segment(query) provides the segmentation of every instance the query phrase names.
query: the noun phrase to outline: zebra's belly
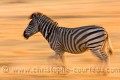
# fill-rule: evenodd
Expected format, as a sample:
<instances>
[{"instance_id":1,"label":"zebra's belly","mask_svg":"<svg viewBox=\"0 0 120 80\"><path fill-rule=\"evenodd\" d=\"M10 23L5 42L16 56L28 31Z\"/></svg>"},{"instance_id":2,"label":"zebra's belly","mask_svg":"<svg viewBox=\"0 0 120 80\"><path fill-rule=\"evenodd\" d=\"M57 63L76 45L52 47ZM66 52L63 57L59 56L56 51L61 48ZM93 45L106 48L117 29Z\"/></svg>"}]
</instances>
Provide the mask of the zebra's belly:
<instances>
[{"instance_id":1,"label":"zebra's belly","mask_svg":"<svg viewBox=\"0 0 120 80\"><path fill-rule=\"evenodd\" d=\"M87 49L80 51L70 51L66 50L64 51L70 53L75 54L80 54L86 51Z\"/></svg>"},{"instance_id":2,"label":"zebra's belly","mask_svg":"<svg viewBox=\"0 0 120 80\"><path fill-rule=\"evenodd\" d=\"M74 49L71 45L71 48L66 48L65 46L65 50L64 48L65 52L66 52L74 54L80 54L86 51L87 49L84 45L80 47L74 47Z\"/></svg>"}]
</instances>

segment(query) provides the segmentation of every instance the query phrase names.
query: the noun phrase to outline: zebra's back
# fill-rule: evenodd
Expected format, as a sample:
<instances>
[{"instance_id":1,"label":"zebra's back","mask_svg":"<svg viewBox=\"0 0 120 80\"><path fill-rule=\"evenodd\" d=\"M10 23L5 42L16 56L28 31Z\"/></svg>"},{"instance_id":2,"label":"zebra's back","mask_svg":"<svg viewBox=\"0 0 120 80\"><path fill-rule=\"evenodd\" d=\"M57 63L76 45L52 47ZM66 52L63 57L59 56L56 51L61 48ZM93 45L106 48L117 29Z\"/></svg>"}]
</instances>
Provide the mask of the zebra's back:
<instances>
[{"instance_id":1,"label":"zebra's back","mask_svg":"<svg viewBox=\"0 0 120 80\"><path fill-rule=\"evenodd\" d=\"M60 29L59 34L60 44L61 42L62 47L64 50L64 51L72 53L80 53L86 51L89 47L89 49L94 47L97 46L96 48L98 47L102 47L104 40L105 42L106 36L105 36L106 34L106 30L105 32L104 28L97 26L83 26L85 27L71 28L64 28ZM96 43L98 44L95 44Z\"/></svg>"}]
</instances>

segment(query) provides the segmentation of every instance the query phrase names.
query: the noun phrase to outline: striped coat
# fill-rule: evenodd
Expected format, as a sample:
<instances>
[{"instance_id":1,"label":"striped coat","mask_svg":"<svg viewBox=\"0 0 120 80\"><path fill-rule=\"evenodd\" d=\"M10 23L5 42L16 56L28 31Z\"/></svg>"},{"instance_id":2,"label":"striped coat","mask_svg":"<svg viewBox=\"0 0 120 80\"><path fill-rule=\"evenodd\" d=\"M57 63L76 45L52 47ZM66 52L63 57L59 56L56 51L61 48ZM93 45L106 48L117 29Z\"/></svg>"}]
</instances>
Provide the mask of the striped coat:
<instances>
[{"instance_id":1,"label":"striped coat","mask_svg":"<svg viewBox=\"0 0 120 80\"><path fill-rule=\"evenodd\" d=\"M41 13L33 13L30 17L31 20L24 32L23 35L26 39L27 39L36 33L39 32L45 37L49 44L52 50L53 49L55 52L55 56L53 57L57 57L56 56L62 60L60 61L64 61L64 52L67 52L75 54L81 53L87 51L85 50L90 50L101 60L106 63L108 62L108 55L106 53L105 48L108 44L108 50L111 55L112 53L112 48L111 44L110 39L107 32L106 31L103 27L93 25L89 26L78 27L76 28L71 28L59 27L56 21L55 23L52 19Z\"/></svg>"}]
</instances>

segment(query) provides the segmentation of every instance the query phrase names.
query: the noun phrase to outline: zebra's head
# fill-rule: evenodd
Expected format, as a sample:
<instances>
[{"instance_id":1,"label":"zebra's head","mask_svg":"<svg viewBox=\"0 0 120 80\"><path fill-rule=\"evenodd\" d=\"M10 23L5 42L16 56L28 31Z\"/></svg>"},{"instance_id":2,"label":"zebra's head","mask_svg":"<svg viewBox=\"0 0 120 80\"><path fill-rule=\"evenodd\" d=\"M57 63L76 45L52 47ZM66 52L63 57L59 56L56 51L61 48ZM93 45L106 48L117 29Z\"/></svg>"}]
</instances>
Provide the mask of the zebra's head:
<instances>
[{"instance_id":1,"label":"zebra's head","mask_svg":"<svg viewBox=\"0 0 120 80\"><path fill-rule=\"evenodd\" d=\"M30 17L31 20L28 25L23 34L24 38L28 39L30 37L36 33L39 32L39 28L40 24L38 22L39 17L43 15L40 13L33 13Z\"/></svg>"},{"instance_id":2,"label":"zebra's head","mask_svg":"<svg viewBox=\"0 0 120 80\"><path fill-rule=\"evenodd\" d=\"M48 37L47 36L51 30L51 29L55 28L55 25L56 27L58 23L53 21L52 19L41 13L37 12L35 13L33 13L30 17L31 21L29 22L28 26L25 30L23 34L24 38L28 39L30 37L36 33L39 32L41 32L44 37Z\"/></svg>"}]
</instances>

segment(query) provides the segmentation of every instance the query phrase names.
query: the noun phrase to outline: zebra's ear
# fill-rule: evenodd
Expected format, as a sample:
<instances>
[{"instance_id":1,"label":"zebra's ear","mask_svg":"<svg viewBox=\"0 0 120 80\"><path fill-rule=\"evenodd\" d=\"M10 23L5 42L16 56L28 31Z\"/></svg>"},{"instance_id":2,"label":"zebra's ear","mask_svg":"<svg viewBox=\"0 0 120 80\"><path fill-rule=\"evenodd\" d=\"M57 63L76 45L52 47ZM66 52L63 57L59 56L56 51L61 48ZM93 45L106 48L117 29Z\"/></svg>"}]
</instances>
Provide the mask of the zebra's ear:
<instances>
[{"instance_id":1,"label":"zebra's ear","mask_svg":"<svg viewBox=\"0 0 120 80\"><path fill-rule=\"evenodd\" d=\"M37 17L37 15L38 14L34 13L30 15L29 19L32 19Z\"/></svg>"},{"instance_id":2,"label":"zebra's ear","mask_svg":"<svg viewBox=\"0 0 120 80\"><path fill-rule=\"evenodd\" d=\"M41 15L43 15L41 13L37 12L36 13L32 13L29 18L32 19L36 18Z\"/></svg>"}]
</instances>

